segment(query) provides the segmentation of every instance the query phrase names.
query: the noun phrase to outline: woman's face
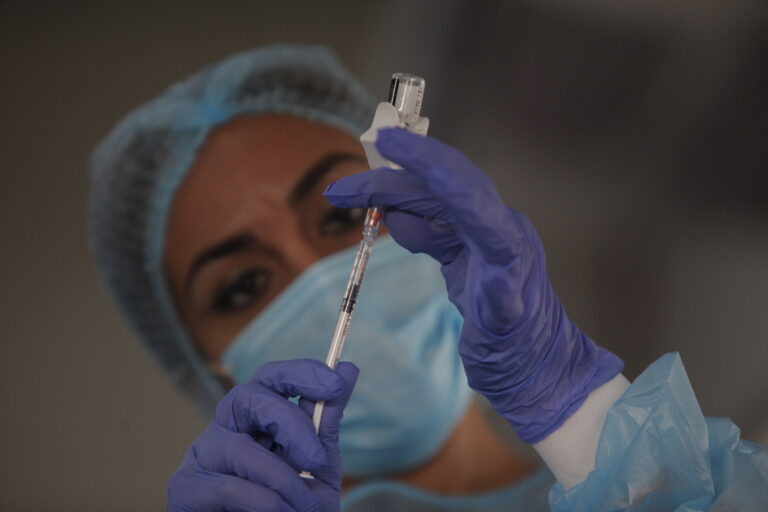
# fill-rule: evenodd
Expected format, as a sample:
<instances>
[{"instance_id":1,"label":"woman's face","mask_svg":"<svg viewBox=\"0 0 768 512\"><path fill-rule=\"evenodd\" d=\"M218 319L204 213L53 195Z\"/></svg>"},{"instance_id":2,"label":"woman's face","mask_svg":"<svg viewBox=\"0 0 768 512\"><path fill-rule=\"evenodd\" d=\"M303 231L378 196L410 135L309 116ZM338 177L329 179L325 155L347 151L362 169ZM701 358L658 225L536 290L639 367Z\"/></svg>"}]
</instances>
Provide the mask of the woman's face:
<instances>
[{"instance_id":1,"label":"woman's face","mask_svg":"<svg viewBox=\"0 0 768 512\"><path fill-rule=\"evenodd\" d=\"M172 205L165 243L165 266L174 298L183 320L205 358L215 364L235 335L306 268L320 259L359 242L364 211L339 209L330 205L321 195L326 186L339 178L368 168L363 149L356 139L337 129L286 115L271 114L238 118L214 130L200 150L196 162L178 191Z\"/></svg>"}]
</instances>

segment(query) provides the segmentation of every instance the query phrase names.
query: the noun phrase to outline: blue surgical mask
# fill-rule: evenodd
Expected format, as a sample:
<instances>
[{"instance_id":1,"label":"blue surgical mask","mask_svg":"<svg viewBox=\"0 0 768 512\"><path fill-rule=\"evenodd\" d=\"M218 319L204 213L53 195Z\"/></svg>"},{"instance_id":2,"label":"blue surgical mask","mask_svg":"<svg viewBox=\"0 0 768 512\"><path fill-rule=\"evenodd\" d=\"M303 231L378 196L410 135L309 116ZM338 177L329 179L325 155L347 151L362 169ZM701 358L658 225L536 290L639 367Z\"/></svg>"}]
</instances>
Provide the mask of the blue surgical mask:
<instances>
[{"instance_id":1,"label":"blue surgical mask","mask_svg":"<svg viewBox=\"0 0 768 512\"><path fill-rule=\"evenodd\" d=\"M340 447L344 474L355 477L382 476L418 467L438 451L466 411L471 395L458 353L458 340L462 319L455 307L449 302L438 263L424 255L414 255L399 246L388 236L382 236L375 243L341 359L353 362L362 370L341 423ZM248 382L259 366L269 361L302 358L324 360L334 328L342 296L357 248L350 248L320 261L306 270L236 337L221 358L236 383Z\"/></svg>"}]
</instances>

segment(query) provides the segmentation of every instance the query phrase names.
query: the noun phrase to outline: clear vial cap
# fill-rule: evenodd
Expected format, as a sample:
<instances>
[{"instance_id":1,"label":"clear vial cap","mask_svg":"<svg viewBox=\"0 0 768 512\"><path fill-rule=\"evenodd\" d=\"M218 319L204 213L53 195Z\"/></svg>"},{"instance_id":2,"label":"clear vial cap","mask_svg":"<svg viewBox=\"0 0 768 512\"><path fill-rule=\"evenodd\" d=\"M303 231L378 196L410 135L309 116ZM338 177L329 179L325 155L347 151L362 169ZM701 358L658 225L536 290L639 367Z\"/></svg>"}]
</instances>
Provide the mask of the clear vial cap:
<instances>
[{"instance_id":1,"label":"clear vial cap","mask_svg":"<svg viewBox=\"0 0 768 512\"><path fill-rule=\"evenodd\" d=\"M418 120L420 113L425 86L425 80L419 76L403 73L394 73L392 77L389 94L389 101L395 108L400 116L402 121L407 125Z\"/></svg>"}]
</instances>

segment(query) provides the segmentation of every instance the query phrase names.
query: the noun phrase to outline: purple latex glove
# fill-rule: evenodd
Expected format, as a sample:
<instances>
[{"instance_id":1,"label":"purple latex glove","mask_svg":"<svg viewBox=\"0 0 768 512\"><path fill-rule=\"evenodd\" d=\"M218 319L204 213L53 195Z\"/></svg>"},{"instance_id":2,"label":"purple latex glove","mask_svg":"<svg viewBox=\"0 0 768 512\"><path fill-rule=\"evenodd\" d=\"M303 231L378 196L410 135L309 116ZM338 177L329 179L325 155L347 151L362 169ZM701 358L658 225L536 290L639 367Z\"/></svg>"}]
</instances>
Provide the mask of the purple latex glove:
<instances>
[{"instance_id":1,"label":"purple latex glove","mask_svg":"<svg viewBox=\"0 0 768 512\"><path fill-rule=\"evenodd\" d=\"M470 386L489 399L495 410L508 420L522 440L531 443L538 442L555 430L580 406L590 392L619 373L624 365L614 354L596 345L569 320L549 281L545 266L545 255L538 235L526 217L504 205L490 179L460 152L434 139L413 134L401 129L381 129L375 146L384 157L402 166L404 170L380 168L343 178L325 189L325 197L338 208L386 206L384 221L393 238L411 252L428 254L440 262L450 298L464 318L459 348Z\"/></svg>"},{"instance_id":2,"label":"purple latex glove","mask_svg":"<svg viewBox=\"0 0 768 512\"><path fill-rule=\"evenodd\" d=\"M340 362L335 372L320 361L302 359L267 363L260 367L251 381L233 388L218 404L214 419L189 449L181 465L171 477L168 486L168 511L258 511L263 512L302 511L323 512L340 510L341 465L338 445L339 425L359 372L355 364ZM318 436L310 418L316 400L327 400ZM310 470L315 479L305 479L299 476L299 470ZM298 407L287 399L293 396L301 396Z\"/></svg>"}]
</instances>

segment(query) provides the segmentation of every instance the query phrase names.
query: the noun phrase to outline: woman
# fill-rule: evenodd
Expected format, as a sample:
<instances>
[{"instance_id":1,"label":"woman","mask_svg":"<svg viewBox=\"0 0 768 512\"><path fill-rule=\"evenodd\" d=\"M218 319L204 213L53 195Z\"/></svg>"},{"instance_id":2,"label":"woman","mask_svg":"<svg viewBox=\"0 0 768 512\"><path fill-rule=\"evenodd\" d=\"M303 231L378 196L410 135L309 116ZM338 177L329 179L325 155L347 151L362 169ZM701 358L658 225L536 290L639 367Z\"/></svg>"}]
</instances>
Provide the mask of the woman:
<instances>
[{"instance_id":1,"label":"woman","mask_svg":"<svg viewBox=\"0 0 768 512\"><path fill-rule=\"evenodd\" d=\"M738 503L757 510L768 501L768 455L763 447L738 439L738 430L728 420L704 420L676 355L663 356L631 385L621 376L622 361L590 340L568 319L547 278L542 245L528 219L503 205L489 179L459 152L437 141L394 129L380 131L376 149L404 170L370 169L357 137L371 122L374 102L328 52L319 48L275 46L231 57L176 85L123 120L93 153L91 219L95 253L118 302L147 344L182 388L215 417L187 453L168 485L169 510L336 510L340 504L347 510L547 510L547 499L554 510L613 510L634 505L649 510L714 510ZM377 240L343 358L335 372L322 363L367 206L385 205L387 233ZM549 469L536 471L498 438L472 398L470 387L484 396L522 440L533 445ZM319 433L311 424L311 409L315 400L327 401Z\"/></svg>"}]
</instances>

